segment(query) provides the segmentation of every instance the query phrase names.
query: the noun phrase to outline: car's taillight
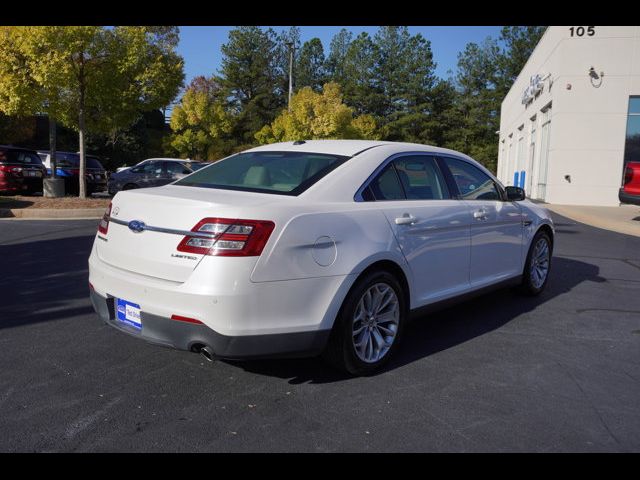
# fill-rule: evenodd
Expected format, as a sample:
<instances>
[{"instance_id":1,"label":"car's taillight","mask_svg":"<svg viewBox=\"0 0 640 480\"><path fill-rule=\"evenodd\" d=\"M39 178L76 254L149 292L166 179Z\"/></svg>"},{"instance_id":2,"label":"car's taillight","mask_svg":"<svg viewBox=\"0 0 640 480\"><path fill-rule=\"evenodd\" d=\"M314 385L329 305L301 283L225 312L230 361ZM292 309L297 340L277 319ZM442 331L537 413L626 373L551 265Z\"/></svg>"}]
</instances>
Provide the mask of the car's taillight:
<instances>
[{"instance_id":1,"label":"car's taillight","mask_svg":"<svg viewBox=\"0 0 640 480\"><path fill-rule=\"evenodd\" d=\"M631 167L627 166L625 170L624 185L625 185L631 182L633 178L634 171Z\"/></svg>"},{"instance_id":2,"label":"car's taillight","mask_svg":"<svg viewBox=\"0 0 640 480\"><path fill-rule=\"evenodd\" d=\"M204 218L190 230L196 234L184 237L176 249L182 252L216 256L259 256L267 242L275 226L272 221L213 218Z\"/></svg>"},{"instance_id":3,"label":"car's taillight","mask_svg":"<svg viewBox=\"0 0 640 480\"><path fill-rule=\"evenodd\" d=\"M106 235L108 231L109 221L110 216L111 212L112 204L111 201L101 220L98 226L98 231L103 234Z\"/></svg>"},{"instance_id":4,"label":"car's taillight","mask_svg":"<svg viewBox=\"0 0 640 480\"><path fill-rule=\"evenodd\" d=\"M3 176L9 176L13 175L16 176L20 176L22 173L22 168L9 165L0 165L0 175Z\"/></svg>"}]
</instances>

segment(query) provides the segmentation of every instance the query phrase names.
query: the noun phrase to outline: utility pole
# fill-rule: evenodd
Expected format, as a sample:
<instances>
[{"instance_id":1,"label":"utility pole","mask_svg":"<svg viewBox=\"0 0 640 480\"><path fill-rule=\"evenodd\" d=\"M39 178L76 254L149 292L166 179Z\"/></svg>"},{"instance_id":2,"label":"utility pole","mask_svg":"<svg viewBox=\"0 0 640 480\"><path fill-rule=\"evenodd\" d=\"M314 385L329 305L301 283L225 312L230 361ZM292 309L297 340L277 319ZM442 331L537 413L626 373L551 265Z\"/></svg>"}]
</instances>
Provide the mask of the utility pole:
<instances>
[{"instance_id":1,"label":"utility pole","mask_svg":"<svg viewBox=\"0 0 640 480\"><path fill-rule=\"evenodd\" d=\"M293 65L293 53L294 51L293 42L287 42L286 44L289 48L290 53L289 70L289 82L288 105L288 109L290 112L291 108L291 102L293 87L292 69Z\"/></svg>"}]
</instances>

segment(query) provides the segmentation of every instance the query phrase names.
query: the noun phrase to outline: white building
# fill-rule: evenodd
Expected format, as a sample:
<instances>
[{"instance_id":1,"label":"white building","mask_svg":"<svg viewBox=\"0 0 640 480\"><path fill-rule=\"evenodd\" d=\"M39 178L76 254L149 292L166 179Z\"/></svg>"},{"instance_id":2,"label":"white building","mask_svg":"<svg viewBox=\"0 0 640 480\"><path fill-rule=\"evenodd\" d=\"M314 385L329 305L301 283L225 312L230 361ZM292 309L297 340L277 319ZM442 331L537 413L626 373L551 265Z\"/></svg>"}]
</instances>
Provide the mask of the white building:
<instances>
[{"instance_id":1,"label":"white building","mask_svg":"<svg viewBox=\"0 0 640 480\"><path fill-rule=\"evenodd\" d=\"M619 206L618 193L622 180L624 162L632 158L640 161L640 26L550 26L545 32L502 104L499 137L498 177L506 185L522 186L529 197L557 204Z\"/></svg>"}]
</instances>

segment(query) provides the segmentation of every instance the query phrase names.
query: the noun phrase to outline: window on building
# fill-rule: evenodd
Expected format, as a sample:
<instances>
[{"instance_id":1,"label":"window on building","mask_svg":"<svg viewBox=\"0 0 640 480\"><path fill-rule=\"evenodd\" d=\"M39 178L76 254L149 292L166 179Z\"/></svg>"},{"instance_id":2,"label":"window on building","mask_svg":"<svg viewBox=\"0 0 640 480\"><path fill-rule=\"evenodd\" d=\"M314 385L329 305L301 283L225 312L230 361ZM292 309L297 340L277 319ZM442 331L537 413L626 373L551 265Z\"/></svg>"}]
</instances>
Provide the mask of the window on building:
<instances>
[{"instance_id":1,"label":"window on building","mask_svg":"<svg viewBox=\"0 0 640 480\"><path fill-rule=\"evenodd\" d=\"M537 198L545 201L546 193L547 178L550 138L550 125L552 117L552 107L550 105L541 111L541 133L540 160L537 184Z\"/></svg>"},{"instance_id":2,"label":"window on building","mask_svg":"<svg viewBox=\"0 0 640 480\"><path fill-rule=\"evenodd\" d=\"M525 151L524 130L524 124L518 128L517 158L516 161L516 166L514 176L514 185L519 187L524 188Z\"/></svg>"},{"instance_id":3,"label":"window on building","mask_svg":"<svg viewBox=\"0 0 640 480\"><path fill-rule=\"evenodd\" d=\"M640 161L640 96L634 96L629 99L628 117L626 133L626 137L624 159L624 163L632 161Z\"/></svg>"},{"instance_id":4,"label":"window on building","mask_svg":"<svg viewBox=\"0 0 640 480\"><path fill-rule=\"evenodd\" d=\"M530 131L530 136L529 157L527 171L527 176L528 176L525 187L526 192L530 195L532 194L533 179L535 160L536 129L536 116L531 118Z\"/></svg>"}]
</instances>

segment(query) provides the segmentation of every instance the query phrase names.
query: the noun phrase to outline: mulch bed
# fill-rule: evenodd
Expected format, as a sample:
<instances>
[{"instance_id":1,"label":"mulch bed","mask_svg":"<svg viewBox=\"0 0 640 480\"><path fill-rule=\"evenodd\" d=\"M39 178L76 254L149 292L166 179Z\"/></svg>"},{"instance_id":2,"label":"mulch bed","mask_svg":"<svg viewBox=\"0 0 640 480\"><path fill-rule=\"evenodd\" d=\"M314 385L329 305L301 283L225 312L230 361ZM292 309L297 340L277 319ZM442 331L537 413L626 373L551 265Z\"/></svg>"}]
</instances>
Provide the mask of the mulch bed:
<instances>
[{"instance_id":1,"label":"mulch bed","mask_svg":"<svg viewBox=\"0 0 640 480\"><path fill-rule=\"evenodd\" d=\"M19 196L6 196L0 197L0 209L22 209L26 208L31 209L75 209L98 208L106 208L109 204L110 198L91 198L81 199L77 197L72 197L52 198L33 196Z\"/></svg>"}]
</instances>

